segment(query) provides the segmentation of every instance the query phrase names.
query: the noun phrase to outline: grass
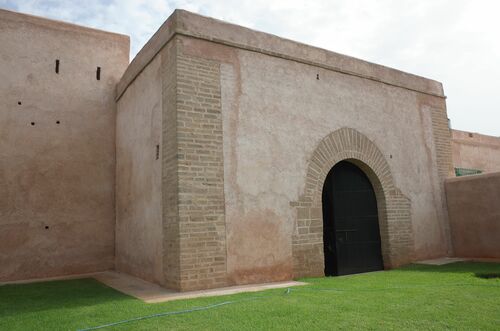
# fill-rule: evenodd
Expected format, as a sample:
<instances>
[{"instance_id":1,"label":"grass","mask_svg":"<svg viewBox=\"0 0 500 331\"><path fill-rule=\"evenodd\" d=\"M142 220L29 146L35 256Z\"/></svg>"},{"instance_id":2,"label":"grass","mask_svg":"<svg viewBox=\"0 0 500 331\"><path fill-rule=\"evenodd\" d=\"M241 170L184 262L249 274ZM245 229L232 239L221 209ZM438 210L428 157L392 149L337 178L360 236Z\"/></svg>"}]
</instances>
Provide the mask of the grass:
<instances>
[{"instance_id":1,"label":"grass","mask_svg":"<svg viewBox=\"0 0 500 331\"><path fill-rule=\"evenodd\" d=\"M294 288L287 294L281 289L219 297L204 298L153 304L147 304L118 292L91 279L60 281L30 284L0 286L0 330L77 330L141 316L170 311L177 311L230 301L234 303L189 313L152 318L100 329L105 331L124 330L352 330L500 330L500 278L480 278L475 275L500 274L500 264L486 263L455 263L443 266L411 265L397 270L341 277L305 279L310 285Z\"/></svg>"}]
</instances>

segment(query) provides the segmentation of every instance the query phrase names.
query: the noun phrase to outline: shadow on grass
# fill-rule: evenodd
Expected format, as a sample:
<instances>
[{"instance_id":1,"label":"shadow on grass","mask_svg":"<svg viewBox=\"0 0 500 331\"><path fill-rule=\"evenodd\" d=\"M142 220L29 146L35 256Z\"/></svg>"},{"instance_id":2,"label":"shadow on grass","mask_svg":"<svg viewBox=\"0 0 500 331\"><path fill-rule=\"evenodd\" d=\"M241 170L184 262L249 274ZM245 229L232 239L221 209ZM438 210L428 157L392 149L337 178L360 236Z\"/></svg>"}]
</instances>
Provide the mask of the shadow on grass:
<instances>
[{"instance_id":1,"label":"shadow on grass","mask_svg":"<svg viewBox=\"0 0 500 331\"><path fill-rule=\"evenodd\" d=\"M76 308L86 306L105 304L133 299L132 297L126 295L116 291L102 284L94 279L84 279L44 282L25 284L16 284L0 286L0 320L4 317L12 316L14 315L18 317L25 313L32 313L64 308Z\"/></svg>"}]
</instances>

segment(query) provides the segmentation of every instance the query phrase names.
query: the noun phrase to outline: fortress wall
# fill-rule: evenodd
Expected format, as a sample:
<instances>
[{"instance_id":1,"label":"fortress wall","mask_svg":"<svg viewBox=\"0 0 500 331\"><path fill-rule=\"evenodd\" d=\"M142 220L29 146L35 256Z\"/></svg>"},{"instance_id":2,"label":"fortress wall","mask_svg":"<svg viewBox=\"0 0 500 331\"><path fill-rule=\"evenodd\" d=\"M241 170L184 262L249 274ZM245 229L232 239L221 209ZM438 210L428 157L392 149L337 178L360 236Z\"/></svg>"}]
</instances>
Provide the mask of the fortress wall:
<instances>
[{"instance_id":1,"label":"fortress wall","mask_svg":"<svg viewBox=\"0 0 500 331\"><path fill-rule=\"evenodd\" d=\"M129 37L3 10L0 10L0 44L2 49L0 63L0 281L15 280L92 272L114 267L114 232L115 216L114 207L115 163L115 86L128 65L129 55Z\"/></svg>"}]
</instances>

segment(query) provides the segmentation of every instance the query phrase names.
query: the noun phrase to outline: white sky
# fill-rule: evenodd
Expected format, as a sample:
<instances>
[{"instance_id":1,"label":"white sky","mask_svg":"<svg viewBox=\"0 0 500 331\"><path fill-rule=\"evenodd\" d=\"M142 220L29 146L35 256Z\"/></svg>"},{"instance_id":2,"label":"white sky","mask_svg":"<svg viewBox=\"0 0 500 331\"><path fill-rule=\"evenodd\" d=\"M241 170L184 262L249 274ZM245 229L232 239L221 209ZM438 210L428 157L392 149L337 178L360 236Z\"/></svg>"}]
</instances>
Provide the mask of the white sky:
<instances>
[{"instance_id":1,"label":"white sky","mask_svg":"<svg viewBox=\"0 0 500 331\"><path fill-rule=\"evenodd\" d=\"M327 49L437 80L443 83L447 100L448 112L453 128L493 135L500 137L500 0L373 0L369 1L345 0L316 1L282 0L180 0L176 1L160 0L0 0L0 8L23 12L130 35L132 46L131 57L135 55L175 8L184 9Z\"/></svg>"}]
</instances>

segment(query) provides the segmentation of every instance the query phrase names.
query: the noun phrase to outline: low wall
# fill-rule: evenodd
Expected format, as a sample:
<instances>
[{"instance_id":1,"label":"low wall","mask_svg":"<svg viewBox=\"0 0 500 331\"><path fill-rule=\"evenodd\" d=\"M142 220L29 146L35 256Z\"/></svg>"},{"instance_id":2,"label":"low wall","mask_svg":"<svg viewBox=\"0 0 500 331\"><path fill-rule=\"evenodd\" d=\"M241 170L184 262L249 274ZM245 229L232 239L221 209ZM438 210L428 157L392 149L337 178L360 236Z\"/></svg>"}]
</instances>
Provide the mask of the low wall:
<instances>
[{"instance_id":1,"label":"low wall","mask_svg":"<svg viewBox=\"0 0 500 331\"><path fill-rule=\"evenodd\" d=\"M467 257L500 258L500 172L469 176L457 178L450 178L445 182L452 239L455 255L459 257Z\"/></svg>"}]
</instances>

